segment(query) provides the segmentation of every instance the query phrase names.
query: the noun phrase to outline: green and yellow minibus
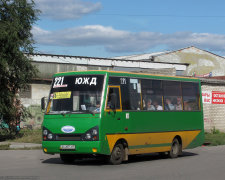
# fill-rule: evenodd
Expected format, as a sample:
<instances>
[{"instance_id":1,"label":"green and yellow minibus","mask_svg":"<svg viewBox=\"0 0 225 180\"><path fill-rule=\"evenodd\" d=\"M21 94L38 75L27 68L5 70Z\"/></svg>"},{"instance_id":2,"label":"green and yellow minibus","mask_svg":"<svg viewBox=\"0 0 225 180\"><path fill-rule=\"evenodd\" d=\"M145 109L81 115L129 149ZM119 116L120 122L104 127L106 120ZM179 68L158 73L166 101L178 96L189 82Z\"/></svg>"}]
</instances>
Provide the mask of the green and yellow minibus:
<instances>
[{"instance_id":1,"label":"green and yellow minibus","mask_svg":"<svg viewBox=\"0 0 225 180\"><path fill-rule=\"evenodd\" d=\"M67 72L55 74L53 80L42 126L43 137L42 146L44 152L48 154L59 154L62 161L66 163L70 163L77 159L89 156L103 157L112 164L119 164L123 161L127 161L129 155L134 155L158 152L161 154L166 154L172 158L176 158L181 154L183 149L196 147L202 145L204 140L204 131L203 114L201 94L201 85L199 80L195 78L166 76L125 72L101 71L83 71L81 72ZM42 100L42 108L45 108L44 97Z\"/></svg>"}]
</instances>

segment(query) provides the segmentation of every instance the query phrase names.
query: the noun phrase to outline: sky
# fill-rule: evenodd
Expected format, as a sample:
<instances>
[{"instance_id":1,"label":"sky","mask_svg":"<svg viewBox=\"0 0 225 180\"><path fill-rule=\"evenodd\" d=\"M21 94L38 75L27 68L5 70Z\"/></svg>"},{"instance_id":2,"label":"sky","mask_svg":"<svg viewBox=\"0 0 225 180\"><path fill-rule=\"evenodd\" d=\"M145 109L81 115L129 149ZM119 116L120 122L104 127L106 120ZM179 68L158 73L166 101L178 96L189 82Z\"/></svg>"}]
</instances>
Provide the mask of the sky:
<instances>
[{"instance_id":1,"label":"sky","mask_svg":"<svg viewBox=\"0 0 225 180\"><path fill-rule=\"evenodd\" d=\"M221 0L172 0L168 1L164 0L34 0L37 9L41 10L38 21L33 26L32 32L35 43L35 53L41 53L80 56L101 57L111 57L127 55L148 53L175 50L191 46L206 50L225 57L225 1Z\"/></svg>"}]
</instances>

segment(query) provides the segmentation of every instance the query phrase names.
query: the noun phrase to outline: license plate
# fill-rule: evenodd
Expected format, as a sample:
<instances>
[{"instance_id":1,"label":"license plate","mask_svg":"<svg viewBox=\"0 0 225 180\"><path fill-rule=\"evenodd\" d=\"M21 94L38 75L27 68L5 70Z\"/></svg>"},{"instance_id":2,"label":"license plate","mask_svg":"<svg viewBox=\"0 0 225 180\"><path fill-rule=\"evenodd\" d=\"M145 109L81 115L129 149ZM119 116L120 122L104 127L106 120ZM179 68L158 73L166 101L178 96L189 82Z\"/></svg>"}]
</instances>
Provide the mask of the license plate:
<instances>
[{"instance_id":1,"label":"license plate","mask_svg":"<svg viewBox=\"0 0 225 180\"><path fill-rule=\"evenodd\" d=\"M60 150L75 150L75 145L60 145Z\"/></svg>"}]
</instances>

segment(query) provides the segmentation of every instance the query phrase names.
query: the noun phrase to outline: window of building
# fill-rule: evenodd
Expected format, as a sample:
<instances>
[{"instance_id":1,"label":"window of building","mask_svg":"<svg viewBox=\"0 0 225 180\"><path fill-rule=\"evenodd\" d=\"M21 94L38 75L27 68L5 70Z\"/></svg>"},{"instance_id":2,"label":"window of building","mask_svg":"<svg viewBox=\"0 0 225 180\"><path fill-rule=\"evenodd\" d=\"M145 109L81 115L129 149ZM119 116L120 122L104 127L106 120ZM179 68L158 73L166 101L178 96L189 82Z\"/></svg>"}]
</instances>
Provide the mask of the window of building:
<instances>
[{"instance_id":1,"label":"window of building","mask_svg":"<svg viewBox=\"0 0 225 180\"><path fill-rule=\"evenodd\" d=\"M185 75L185 71L183 70L176 70L176 75L179 76L184 76Z\"/></svg>"}]
</instances>

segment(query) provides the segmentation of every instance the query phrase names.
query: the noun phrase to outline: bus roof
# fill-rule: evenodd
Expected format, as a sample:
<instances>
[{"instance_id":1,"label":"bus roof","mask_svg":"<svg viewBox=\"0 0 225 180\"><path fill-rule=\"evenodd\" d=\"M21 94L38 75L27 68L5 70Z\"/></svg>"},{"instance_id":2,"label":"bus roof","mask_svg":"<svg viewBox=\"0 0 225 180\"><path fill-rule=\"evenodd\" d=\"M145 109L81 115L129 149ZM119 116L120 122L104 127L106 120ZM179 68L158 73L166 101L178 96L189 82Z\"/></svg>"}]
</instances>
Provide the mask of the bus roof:
<instances>
[{"instance_id":1,"label":"bus roof","mask_svg":"<svg viewBox=\"0 0 225 180\"><path fill-rule=\"evenodd\" d=\"M72 75L78 75L95 74L99 74L105 75L107 74L113 76L118 76L131 77L146 78L150 78L166 80L174 80L191 81L195 81L199 82L201 81L197 78L192 77L178 76L161 75L155 74L142 73L132 72L115 71L103 70L90 70L88 71L74 71L62 72L54 74L53 77L65 75L67 76Z\"/></svg>"}]
</instances>

